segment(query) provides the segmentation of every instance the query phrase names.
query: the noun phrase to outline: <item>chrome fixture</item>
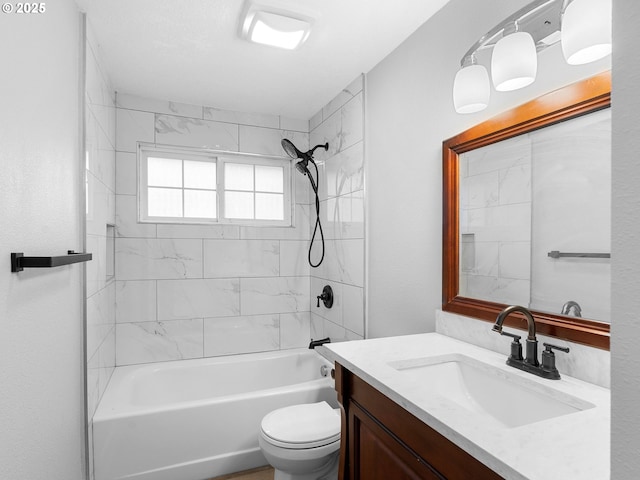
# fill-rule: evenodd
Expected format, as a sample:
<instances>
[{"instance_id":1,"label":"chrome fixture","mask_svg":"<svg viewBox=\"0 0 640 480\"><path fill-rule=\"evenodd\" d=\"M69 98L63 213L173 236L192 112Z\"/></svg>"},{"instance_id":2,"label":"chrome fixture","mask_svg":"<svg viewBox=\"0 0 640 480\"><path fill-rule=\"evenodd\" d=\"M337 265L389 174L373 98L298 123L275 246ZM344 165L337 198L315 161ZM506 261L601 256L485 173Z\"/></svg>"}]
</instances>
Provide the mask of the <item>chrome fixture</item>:
<instances>
[{"instance_id":1,"label":"chrome fixture","mask_svg":"<svg viewBox=\"0 0 640 480\"><path fill-rule=\"evenodd\" d=\"M536 0L505 19L486 33L465 53L460 62L461 68L456 75L453 87L454 106L458 113L474 113L488 107L490 95L489 75L487 69L480 61L481 57L490 57L493 84L496 91L509 91L525 87L535 81L537 70L537 54L560 41L565 59L570 66L589 63L609 55L612 49L612 0ZM489 63L488 58L484 58L483 63Z\"/></svg>"},{"instance_id":2,"label":"chrome fixture","mask_svg":"<svg viewBox=\"0 0 640 480\"><path fill-rule=\"evenodd\" d=\"M551 258L555 259L564 258L611 258L611 253L586 253L570 252L550 251L547 255Z\"/></svg>"},{"instance_id":3,"label":"chrome fixture","mask_svg":"<svg viewBox=\"0 0 640 480\"><path fill-rule=\"evenodd\" d=\"M535 321L532 314L527 308L520 306L509 306L500 312L492 328L493 331L512 338L511 351L506 363L510 366L547 379L560 379L560 375L555 365L555 357L553 349L568 353L570 349L546 343L542 343L546 350L542 353L542 364L538 363L537 348L538 342L536 336L536 330ZM503 324L506 318L511 314L516 312L520 313L526 318L528 327L528 335L526 341L526 358L523 359L522 352L522 346L520 343L521 336L509 333L503 331Z\"/></svg>"},{"instance_id":4,"label":"chrome fixture","mask_svg":"<svg viewBox=\"0 0 640 480\"><path fill-rule=\"evenodd\" d=\"M561 314L566 315L570 315L572 308L573 310L575 318L576 317L581 317L581 308L579 304L577 302L570 300L565 303L562 308L561 313Z\"/></svg>"}]
</instances>

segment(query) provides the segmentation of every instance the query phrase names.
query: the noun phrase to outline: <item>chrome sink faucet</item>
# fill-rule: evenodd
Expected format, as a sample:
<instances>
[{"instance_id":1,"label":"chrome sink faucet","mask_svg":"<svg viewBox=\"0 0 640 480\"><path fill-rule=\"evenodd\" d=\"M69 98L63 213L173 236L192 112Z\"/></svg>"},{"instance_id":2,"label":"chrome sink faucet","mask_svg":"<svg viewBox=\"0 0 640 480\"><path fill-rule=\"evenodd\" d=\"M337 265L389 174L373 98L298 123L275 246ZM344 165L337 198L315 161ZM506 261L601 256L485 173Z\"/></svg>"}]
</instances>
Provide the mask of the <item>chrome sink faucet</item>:
<instances>
[{"instance_id":1,"label":"chrome sink faucet","mask_svg":"<svg viewBox=\"0 0 640 480\"><path fill-rule=\"evenodd\" d=\"M511 353L506 362L508 365L539 376L550 379L560 379L560 375L555 365L555 355L553 349L568 353L569 349L546 343L544 343L545 350L542 354L542 366L538 361L537 349L538 343L536 336L536 327L534 318L530 311L526 308L521 306L509 306L500 312L492 328L493 331L512 338L511 349ZM527 319L528 333L526 341L526 356L523 360L522 353L522 347L520 343L521 336L503 331L503 324L506 318L511 314L517 312L521 313Z\"/></svg>"},{"instance_id":2,"label":"chrome sink faucet","mask_svg":"<svg viewBox=\"0 0 640 480\"><path fill-rule=\"evenodd\" d=\"M565 303L562 308L561 313L561 314L566 315L570 315L572 308L575 316L578 317L581 317L581 308L579 304L577 302L570 300Z\"/></svg>"}]
</instances>

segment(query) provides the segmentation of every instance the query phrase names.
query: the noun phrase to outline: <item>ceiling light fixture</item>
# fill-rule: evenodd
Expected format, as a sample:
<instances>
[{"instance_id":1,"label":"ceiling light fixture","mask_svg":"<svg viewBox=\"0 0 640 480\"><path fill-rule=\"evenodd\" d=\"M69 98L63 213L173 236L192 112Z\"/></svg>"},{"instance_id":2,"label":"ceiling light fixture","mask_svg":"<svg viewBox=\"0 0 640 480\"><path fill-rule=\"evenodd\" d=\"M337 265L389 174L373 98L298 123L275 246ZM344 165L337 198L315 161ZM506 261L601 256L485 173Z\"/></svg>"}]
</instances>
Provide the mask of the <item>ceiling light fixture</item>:
<instances>
[{"instance_id":1,"label":"ceiling light fixture","mask_svg":"<svg viewBox=\"0 0 640 480\"><path fill-rule=\"evenodd\" d=\"M241 36L246 39L255 43L291 50L298 48L308 38L313 21L311 17L282 8L281 4L277 5L254 1L247 1L241 23Z\"/></svg>"},{"instance_id":2,"label":"ceiling light fixture","mask_svg":"<svg viewBox=\"0 0 640 480\"><path fill-rule=\"evenodd\" d=\"M537 53L560 42L567 63L574 65L595 61L611 53L611 21L612 0L535 0L500 23L484 35L465 53L460 62L461 68L455 76L453 90L454 107L458 113L475 113L487 107L490 87L486 85L486 68L476 60L491 55L491 74L494 87L497 91L510 91L525 87L535 81L537 70Z\"/></svg>"}]
</instances>

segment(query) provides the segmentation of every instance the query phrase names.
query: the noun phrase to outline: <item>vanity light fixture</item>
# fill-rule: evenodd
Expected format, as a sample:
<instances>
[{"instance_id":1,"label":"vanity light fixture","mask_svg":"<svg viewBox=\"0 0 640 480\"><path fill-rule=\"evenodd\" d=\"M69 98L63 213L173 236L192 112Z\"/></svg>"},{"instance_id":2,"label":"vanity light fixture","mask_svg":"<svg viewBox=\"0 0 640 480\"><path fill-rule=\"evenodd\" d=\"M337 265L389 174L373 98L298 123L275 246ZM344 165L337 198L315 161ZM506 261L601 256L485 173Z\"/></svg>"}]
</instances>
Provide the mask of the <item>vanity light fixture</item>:
<instances>
[{"instance_id":1,"label":"vanity light fixture","mask_svg":"<svg viewBox=\"0 0 640 480\"><path fill-rule=\"evenodd\" d=\"M309 16L283 8L281 3L269 3L247 0L240 27L240 36L255 43L291 50L298 48L309 36L313 19Z\"/></svg>"},{"instance_id":2,"label":"vanity light fixture","mask_svg":"<svg viewBox=\"0 0 640 480\"><path fill-rule=\"evenodd\" d=\"M537 53L560 42L567 63L577 65L595 61L611 53L611 42L612 0L535 0L494 27L484 35L465 53L460 62L461 68L456 75L453 88L454 107L457 113L473 113L483 110L489 103L490 88L486 83L486 69L481 62L490 63L492 82L496 91L510 91L525 87L535 81L537 70Z\"/></svg>"}]
</instances>

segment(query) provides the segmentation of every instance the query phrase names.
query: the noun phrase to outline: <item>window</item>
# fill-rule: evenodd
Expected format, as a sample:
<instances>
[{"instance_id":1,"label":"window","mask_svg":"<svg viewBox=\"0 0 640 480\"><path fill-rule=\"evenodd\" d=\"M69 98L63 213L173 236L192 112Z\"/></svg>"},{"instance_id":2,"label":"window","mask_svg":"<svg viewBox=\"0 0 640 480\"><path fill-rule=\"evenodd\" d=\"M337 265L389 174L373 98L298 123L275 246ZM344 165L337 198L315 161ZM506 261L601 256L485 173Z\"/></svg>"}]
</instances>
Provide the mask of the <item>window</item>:
<instances>
[{"instance_id":1,"label":"window","mask_svg":"<svg viewBox=\"0 0 640 480\"><path fill-rule=\"evenodd\" d=\"M158 223L216 223L252 225L291 226L291 160L281 158L173 147L162 147L140 144L139 149L139 162L140 178L139 191L140 221Z\"/></svg>"}]
</instances>

